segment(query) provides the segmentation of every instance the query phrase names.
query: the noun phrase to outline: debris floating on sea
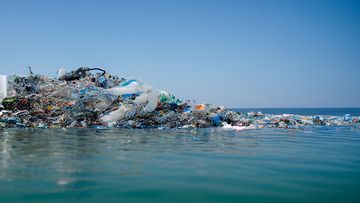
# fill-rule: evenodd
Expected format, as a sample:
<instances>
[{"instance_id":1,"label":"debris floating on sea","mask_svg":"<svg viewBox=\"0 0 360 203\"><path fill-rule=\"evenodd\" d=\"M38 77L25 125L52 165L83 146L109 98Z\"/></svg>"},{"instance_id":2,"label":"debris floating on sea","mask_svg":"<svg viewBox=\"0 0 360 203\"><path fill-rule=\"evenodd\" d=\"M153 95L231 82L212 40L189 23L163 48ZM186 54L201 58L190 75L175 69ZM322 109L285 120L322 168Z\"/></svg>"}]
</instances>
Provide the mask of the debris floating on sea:
<instances>
[{"instance_id":1,"label":"debris floating on sea","mask_svg":"<svg viewBox=\"0 0 360 203\"><path fill-rule=\"evenodd\" d=\"M177 128L195 128L218 127L237 130L265 128L299 128L307 126L339 126L360 124L360 118L349 114L342 116L307 116L288 114L279 115L265 114L258 112L236 112L226 108L207 104L198 104L191 100L182 100L168 92L157 90L137 79L126 79L107 73L104 69L83 67L71 72L67 72L63 69L59 69L57 78L53 78L43 75L34 75L29 67L30 74L25 77L14 75L9 76L6 83L2 81L0 90L6 89L6 94L2 93L3 97L0 107L0 128L94 128L98 129L111 127L124 128L158 128L162 129Z\"/></svg>"}]
</instances>

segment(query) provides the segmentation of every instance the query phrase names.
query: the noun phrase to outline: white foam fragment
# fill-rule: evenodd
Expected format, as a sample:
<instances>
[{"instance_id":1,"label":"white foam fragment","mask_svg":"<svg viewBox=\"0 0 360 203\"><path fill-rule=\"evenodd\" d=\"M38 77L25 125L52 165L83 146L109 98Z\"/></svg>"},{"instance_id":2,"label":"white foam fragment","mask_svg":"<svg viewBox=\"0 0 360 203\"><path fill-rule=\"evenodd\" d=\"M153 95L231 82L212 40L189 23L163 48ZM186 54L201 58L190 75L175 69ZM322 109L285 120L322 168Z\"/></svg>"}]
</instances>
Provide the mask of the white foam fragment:
<instances>
[{"instance_id":1,"label":"white foam fragment","mask_svg":"<svg viewBox=\"0 0 360 203\"><path fill-rule=\"evenodd\" d=\"M251 126L233 126L229 124L228 124L225 122L223 122L223 126L222 128L226 129L230 129L238 131L247 130L256 129L255 126L249 125Z\"/></svg>"}]
</instances>

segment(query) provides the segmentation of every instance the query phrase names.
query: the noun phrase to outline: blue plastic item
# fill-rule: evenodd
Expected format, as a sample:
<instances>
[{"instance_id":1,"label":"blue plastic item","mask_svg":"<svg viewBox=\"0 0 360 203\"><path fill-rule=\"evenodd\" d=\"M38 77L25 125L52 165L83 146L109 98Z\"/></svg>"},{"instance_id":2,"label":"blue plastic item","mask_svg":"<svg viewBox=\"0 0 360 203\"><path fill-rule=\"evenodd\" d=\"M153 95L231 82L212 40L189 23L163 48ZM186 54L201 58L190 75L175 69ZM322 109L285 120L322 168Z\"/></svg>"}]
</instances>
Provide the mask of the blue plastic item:
<instances>
[{"instance_id":1,"label":"blue plastic item","mask_svg":"<svg viewBox=\"0 0 360 203\"><path fill-rule=\"evenodd\" d=\"M107 86L107 81L105 77L104 76L100 76L102 77L99 77L98 82L101 87L106 88Z\"/></svg>"},{"instance_id":2,"label":"blue plastic item","mask_svg":"<svg viewBox=\"0 0 360 203\"><path fill-rule=\"evenodd\" d=\"M344 121L351 122L352 120L352 116L349 114L345 114L343 118Z\"/></svg>"},{"instance_id":3,"label":"blue plastic item","mask_svg":"<svg viewBox=\"0 0 360 203\"><path fill-rule=\"evenodd\" d=\"M137 80L133 79L129 80L128 80L120 84L120 86L126 86L132 83L133 82L137 82Z\"/></svg>"},{"instance_id":4,"label":"blue plastic item","mask_svg":"<svg viewBox=\"0 0 360 203\"><path fill-rule=\"evenodd\" d=\"M212 121L215 127L216 126L220 126L221 124L221 119L222 119L220 115L218 114L214 114L216 115L212 116Z\"/></svg>"}]
</instances>

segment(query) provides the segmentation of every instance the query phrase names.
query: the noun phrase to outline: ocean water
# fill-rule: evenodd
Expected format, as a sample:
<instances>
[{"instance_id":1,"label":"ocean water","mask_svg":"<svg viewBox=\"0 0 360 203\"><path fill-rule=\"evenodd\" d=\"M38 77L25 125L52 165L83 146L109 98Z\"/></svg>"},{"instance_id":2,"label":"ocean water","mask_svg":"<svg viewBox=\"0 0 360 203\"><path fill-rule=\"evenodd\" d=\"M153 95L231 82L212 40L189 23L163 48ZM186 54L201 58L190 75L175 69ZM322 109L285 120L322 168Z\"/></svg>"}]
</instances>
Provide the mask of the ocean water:
<instances>
[{"instance_id":1,"label":"ocean water","mask_svg":"<svg viewBox=\"0 0 360 203\"><path fill-rule=\"evenodd\" d=\"M265 129L241 131L235 131L216 128L193 130L160 130L114 129L103 130L79 129L66 130L58 129L0 129L0 202L182 202L346 202L360 202L360 126L347 126L345 127L318 127L302 129ZM342 115L350 109L312 109L312 113ZM310 113L305 109L272 109L273 112L284 113Z\"/></svg>"},{"instance_id":2,"label":"ocean water","mask_svg":"<svg viewBox=\"0 0 360 203\"><path fill-rule=\"evenodd\" d=\"M263 113L270 114L281 114L285 113L289 114L306 115L312 115L310 116L317 115L327 115L338 116L342 116L346 114L350 114L353 116L360 116L360 108L235 108L233 109L234 111L245 112L255 111L257 112L259 111Z\"/></svg>"}]
</instances>

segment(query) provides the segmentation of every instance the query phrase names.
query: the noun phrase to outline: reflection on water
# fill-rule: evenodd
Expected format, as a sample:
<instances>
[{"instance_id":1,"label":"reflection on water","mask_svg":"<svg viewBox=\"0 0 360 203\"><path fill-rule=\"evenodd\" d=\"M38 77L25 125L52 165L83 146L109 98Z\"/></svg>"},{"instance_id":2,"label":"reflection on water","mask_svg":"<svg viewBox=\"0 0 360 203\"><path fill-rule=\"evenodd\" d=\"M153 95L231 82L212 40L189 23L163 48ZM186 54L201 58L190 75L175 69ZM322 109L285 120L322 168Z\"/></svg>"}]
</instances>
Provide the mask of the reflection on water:
<instances>
[{"instance_id":1,"label":"reflection on water","mask_svg":"<svg viewBox=\"0 0 360 203\"><path fill-rule=\"evenodd\" d=\"M358 201L359 197L357 190L360 186L360 129L355 127L324 128L302 130L263 129L238 132L219 129L181 130L137 130L115 129L98 131L87 129L61 130L38 129L30 130L12 129L0 130L0 198L11 201L41 201L46 202L57 199L71 201L83 200L96 202L106 197L108 203L120 199L129 201L158 200L177 202L188 200L208 202L220 202L228 200L276 201L283 200L313 201L337 200Z\"/></svg>"}]
</instances>

